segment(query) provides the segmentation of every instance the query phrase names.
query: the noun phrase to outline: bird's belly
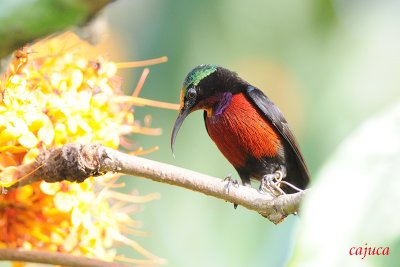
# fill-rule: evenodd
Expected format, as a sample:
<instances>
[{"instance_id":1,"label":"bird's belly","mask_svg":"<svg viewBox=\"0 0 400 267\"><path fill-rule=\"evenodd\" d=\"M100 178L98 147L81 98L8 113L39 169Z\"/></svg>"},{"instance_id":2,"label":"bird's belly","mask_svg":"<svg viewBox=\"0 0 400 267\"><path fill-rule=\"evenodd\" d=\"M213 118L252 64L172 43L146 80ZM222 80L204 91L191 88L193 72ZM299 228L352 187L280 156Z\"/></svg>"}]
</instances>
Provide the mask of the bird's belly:
<instances>
[{"instance_id":1,"label":"bird's belly","mask_svg":"<svg viewBox=\"0 0 400 267\"><path fill-rule=\"evenodd\" d=\"M205 121L209 135L222 153L230 162L236 168L243 168L249 160L259 160L266 157L273 158L280 156L283 152L283 147L279 137L276 131L259 113L246 98L243 94L235 94L231 102L221 115L206 117Z\"/></svg>"}]
</instances>

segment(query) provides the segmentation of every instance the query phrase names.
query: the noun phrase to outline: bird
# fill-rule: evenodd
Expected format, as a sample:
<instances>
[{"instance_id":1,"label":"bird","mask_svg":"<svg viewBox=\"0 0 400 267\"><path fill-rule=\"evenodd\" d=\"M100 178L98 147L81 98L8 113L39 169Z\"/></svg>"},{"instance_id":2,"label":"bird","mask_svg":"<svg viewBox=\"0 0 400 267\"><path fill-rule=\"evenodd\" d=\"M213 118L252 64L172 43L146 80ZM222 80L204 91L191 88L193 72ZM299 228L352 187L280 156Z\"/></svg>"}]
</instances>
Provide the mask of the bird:
<instances>
[{"instance_id":1,"label":"bird","mask_svg":"<svg viewBox=\"0 0 400 267\"><path fill-rule=\"evenodd\" d=\"M271 192L274 196L293 193L306 189L310 179L310 174L298 143L283 114L279 109L261 90L239 77L237 73L215 64L202 64L192 69L185 78L180 93L180 105L179 112L173 127L171 135L171 149L174 154L174 145L177 134L186 117L191 113L198 110L202 110L207 133L227 160L231 163L236 170L244 186L251 186L251 180L260 181L259 192ZM232 178L228 177L229 182L232 182Z\"/></svg>"}]
</instances>

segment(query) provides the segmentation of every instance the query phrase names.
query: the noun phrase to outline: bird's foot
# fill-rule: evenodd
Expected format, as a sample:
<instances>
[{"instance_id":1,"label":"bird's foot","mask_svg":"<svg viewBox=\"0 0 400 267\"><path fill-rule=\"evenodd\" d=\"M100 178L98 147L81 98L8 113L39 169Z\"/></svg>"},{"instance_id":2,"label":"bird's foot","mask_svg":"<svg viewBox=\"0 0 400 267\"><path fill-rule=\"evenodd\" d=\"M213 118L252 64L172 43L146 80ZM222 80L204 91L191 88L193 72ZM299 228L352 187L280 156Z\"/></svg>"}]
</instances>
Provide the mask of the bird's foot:
<instances>
[{"instance_id":1,"label":"bird's foot","mask_svg":"<svg viewBox=\"0 0 400 267\"><path fill-rule=\"evenodd\" d=\"M262 177L260 186L259 191L261 193L266 193L266 191L270 192L271 193L275 196L283 195L287 194L280 188L280 184L284 181L281 180L286 176L284 171L282 170L278 170L273 173L274 174L269 174L265 175Z\"/></svg>"},{"instance_id":2,"label":"bird's foot","mask_svg":"<svg viewBox=\"0 0 400 267\"><path fill-rule=\"evenodd\" d=\"M298 192L303 192L304 190L299 188L288 182L284 181L280 181L277 183L282 184L284 184L290 187Z\"/></svg>"},{"instance_id":3,"label":"bird's foot","mask_svg":"<svg viewBox=\"0 0 400 267\"><path fill-rule=\"evenodd\" d=\"M290 187L296 191L299 192L305 191L288 182L283 180L286 176L287 172L286 171L286 167L282 165L281 164L280 169L279 168L276 172L274 172L278 174L278 178L276 178L276 184L279 188L280 187L282 183L283 184Z\"/></svg>"},{"instance_id":4,"label":"bird's foot","mask_svg":"<svg viewBox=\"0 0 400 267\"><path fill-rule=\"evenodd\" d=\"M223 179L223 181L227 181L227 184L225 186L225 191L228 195L230 190L230 189L233 185L236 188L240 187L239 186L239 182L235 179L233 179L231 174L227 174L229 175Z\"/></svg>"},{"instance_id":5,"label":"bird's foot","mask_svg":"<svg viewBox=\"0 0 400 267\"><path fill-rule=\"evenodd\" d=\"M238 188L239 186L239 182L237 180L233 179L231 174L230 174L226 177L225 177L223 181L228 181L226 185L225 186L225 191L228 195L229 193L229 191L232 186L235 186L233 187ZM238 205L239 204L234 203L234 209L236 209Z\"/></svg>"},{"instance_id":6,"label":"bird's foot","mask_svg":"<svg viewBox=\"0 0 400 267\"><path fill-rule=\"evenodd\" d=\"M297 191L300 192L305 191L301 189L288 182L283 180L286 176L286 167L282 166L272 174L268 174L264 176L261 180L261 182L259 190L261 193L266 193L266 189L267 190L274 195L277 196L287 194L280 188L282 183L283 184L287 186L288 186Z\"/></svg>"}]
</instances>

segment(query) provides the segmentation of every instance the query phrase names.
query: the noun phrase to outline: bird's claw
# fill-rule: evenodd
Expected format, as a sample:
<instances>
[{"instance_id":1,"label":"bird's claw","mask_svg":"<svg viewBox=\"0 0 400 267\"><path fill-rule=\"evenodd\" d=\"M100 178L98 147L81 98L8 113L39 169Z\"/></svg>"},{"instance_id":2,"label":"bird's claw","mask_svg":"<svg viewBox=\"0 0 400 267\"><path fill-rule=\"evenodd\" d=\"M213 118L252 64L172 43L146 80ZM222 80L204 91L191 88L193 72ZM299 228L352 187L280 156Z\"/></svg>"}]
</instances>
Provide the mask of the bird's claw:
<instances>
[{"instance_id":1,"label":"bird's claw","mask_svg":"<svg viewBox=\"0 0 400 267\"><path fill-rule=\"evenodd\" d=\"M229 193L230 187L235 186L233 187L238 188L239 186L239 182L235 179L232 178L231 174L228 175L228 176L223 179L223 181L228 181L226 185L225 186L225 191L228 195ZM234 208L235 210L238 206L238 204L234 203Z\"/></svg>"},{"instance_id":2,"label":"bird's claw","mask_svg":"<svg viewBox=\"0 0 400 267\"><path fill-rule=\"evenodd\" d=\"M225 191L228 195L229 194L230 188L230 187L235 186L233 187L238 188L239 186L239 182L235 179L232 178L231 174L228 175L228 176L223 179L223 181L227 181L227 184L225 186Z\"/></svg>"},{"instance_id":3,"label":"bird's claw","mask_svg":"<svg viewBox=\"0 0 400 267\"><path fill-rule=\"evenodd\" d=\"M284 172L278 169L275 173L271 174L264 175L261 181L259 192L264 194L268 192L267 191L271 193L275 196L283 195L286 194L280 187L281 182L284 177Z\"/></svg>"}]
</instances>

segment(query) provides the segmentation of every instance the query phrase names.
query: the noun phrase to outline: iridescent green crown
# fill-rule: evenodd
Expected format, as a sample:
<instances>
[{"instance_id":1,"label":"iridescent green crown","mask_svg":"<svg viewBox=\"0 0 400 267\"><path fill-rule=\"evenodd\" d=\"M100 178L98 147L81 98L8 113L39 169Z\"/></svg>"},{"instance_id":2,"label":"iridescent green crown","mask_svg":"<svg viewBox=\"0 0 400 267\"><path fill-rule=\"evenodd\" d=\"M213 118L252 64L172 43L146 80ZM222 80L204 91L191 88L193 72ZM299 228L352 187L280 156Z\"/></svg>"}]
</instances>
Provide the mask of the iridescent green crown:
<instances>
[{"instance_id":1,"label":"iridescent green crown","mask_svg":"<svg viewBox=\"0 0 400 267\"><path fill-rule=\"evenodd\" d=\"M218 66L213 64L203 64L196 67L190 71L186 78L184 82L184 87L185 91L190 87L197 86L200 82L203 79L213 73L217 70Z\"/></svg>"}]
</instances>

